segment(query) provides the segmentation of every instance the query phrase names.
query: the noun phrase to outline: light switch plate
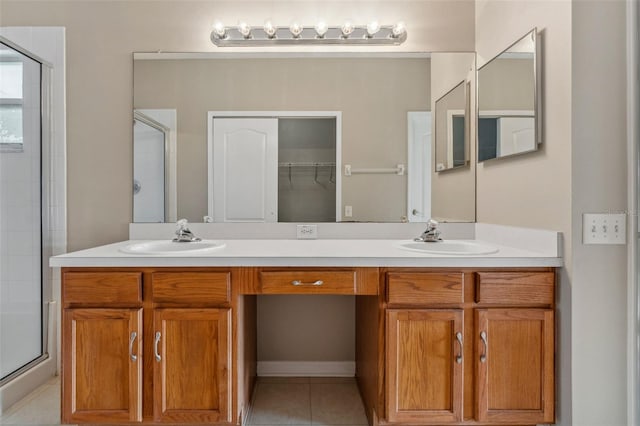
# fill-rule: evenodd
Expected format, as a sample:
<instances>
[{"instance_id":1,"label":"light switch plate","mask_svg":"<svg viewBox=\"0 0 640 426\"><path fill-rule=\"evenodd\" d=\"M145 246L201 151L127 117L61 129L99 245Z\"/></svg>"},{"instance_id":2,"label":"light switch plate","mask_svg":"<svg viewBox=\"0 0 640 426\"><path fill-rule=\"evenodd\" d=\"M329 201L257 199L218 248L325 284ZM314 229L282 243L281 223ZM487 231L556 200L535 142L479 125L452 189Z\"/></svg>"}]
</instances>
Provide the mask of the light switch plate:
<instances>
[{"instance_id":1,"label":"light switch plate","mask_svg":"<svg viewBox=\"0 0 640 426\"><path fill-rule=\"evenodd\" d=\"M583 244L626 244L626 214L583 214Z\"/></svg>"},{"instance_id":2,"label":"light switch plate","mask_svg":"<svg viewBox=\"0 0 640 426\"><path fill-rule=\"evenodd\" d=\"M297 238L300 239L317 239L317 225L306 225L302 224L304 225L297 225Z\"/></svg>"}]
</instances>

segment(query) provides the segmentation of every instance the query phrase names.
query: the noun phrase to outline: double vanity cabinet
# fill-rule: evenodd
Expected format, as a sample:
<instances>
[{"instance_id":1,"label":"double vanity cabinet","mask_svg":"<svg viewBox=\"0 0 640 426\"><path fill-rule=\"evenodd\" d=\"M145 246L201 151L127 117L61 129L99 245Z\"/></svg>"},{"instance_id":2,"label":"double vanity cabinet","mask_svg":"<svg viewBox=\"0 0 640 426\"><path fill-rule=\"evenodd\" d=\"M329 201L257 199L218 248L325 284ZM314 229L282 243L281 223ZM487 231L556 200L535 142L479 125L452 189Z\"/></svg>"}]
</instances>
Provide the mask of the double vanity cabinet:
<instances>
[{"instance_id":1,"label":"double vanity cabinet","mask_svg":"<svg viewBox=\"0 0 640 426\"><path fill-rule=\"evenodd\" d=\"M181 267L138 266L132 267L66 267L62 269L62 300L63 306L62 423L97 423L242 424L248 412L256 376L256 299L257 295L298 294L331 294L356 296L356 378L370 425L400 424L529 425L554 422L554 315L555 269L551 267L508 268L468 267L277 267L250 266Z\"/></svg>"}]
</instances>

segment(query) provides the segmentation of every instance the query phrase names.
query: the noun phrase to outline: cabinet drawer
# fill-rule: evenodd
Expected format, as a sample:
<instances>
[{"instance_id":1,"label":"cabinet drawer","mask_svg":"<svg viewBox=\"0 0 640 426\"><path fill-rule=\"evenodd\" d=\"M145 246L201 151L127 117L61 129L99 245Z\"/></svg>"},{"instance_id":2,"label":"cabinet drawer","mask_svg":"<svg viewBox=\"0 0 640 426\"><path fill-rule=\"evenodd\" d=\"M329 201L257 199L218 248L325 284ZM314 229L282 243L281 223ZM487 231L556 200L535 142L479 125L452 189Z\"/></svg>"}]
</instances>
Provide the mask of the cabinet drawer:
<instances>
[{"instance_id":1,"label":"cabinet drawer","mask_svg":"<svg viewBox=\"0 0 640 426\"><path fill-rule=\"evenodd\" d=\"M396 304L420 306L435 304L459 304L463 303L463 287L464 273L389 273L387 276L387 299L390 304Z\"/></svg>"},{"instance_id":2,"label":"cabinet drawer","mask_svg":"<svg viewBox=\"0 0 640 426\"><path fill-rule=\"evenodd\" d=\"M65 272L63 275L62 297L64 303L141 303L142 299L142 274L139 272Z\"/></svg>"},{"instance_id":3,"label":"cabinet drawer","mask_svg":"<svg viewBox=\"0 0 640 426\"><path fill-rule=\"evenodd\" d=\"M348 271L312 271L306 270L304 271L264 271L259 274L261 288L261 292L265 294L356 294L356 271L352 270Z\"/></svg>"},{"instance_id":4,"label":"cabinet drawer","mask_svg":"<svg viewBox=\"0 0 640 426\"><path fill-rule=\"evenodd\" d=\"M230 272L223 272L156 272L152 274L152 299L154 302L169 303L197 303L220 304L230 303L230 286L231 276Z\"/></svg>"},{"instance_id":5,"label":"cabinet drawer","mask_svg":"<svg viewBox=\"0 0 640 426\"><path fill-rule=\"evenodd\" d=\"M554 294L555 272L481 272L477 273L476 296L476 302L486 304L497 304L515 306L525 306L552 305L554 300Z\"/></svg>"}]
</instances>

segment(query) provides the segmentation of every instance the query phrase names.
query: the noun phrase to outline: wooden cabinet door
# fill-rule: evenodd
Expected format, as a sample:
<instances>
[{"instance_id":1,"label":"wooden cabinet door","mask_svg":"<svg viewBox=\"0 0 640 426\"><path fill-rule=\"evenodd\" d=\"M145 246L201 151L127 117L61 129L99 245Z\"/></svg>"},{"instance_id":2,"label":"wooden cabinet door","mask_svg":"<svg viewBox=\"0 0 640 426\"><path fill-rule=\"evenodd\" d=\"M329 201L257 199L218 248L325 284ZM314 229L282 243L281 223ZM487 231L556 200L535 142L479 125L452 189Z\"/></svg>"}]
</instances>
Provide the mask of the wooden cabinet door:
<instances>
[{"instance_id":1,"label":"wooden cabinet door","mask_svg":"<svg viewBox=\"0 0 640 426\"><path fill-rule=\"evenodd\" d=\"M476 391L477 403L476 419L483 422L519 424L554 423L554 310L536 309L477 309L476 314L476 323L477 387Z\"/></svg>"},{"instance_id":2,"label":"wooden cabinet door","mask_svg":"<svg viewBox=\"0 0 640 426\"><path fill-rule=\"evenodd\" d=\"M63 318L64 338L62 417L63 423L100 422L136 422L142 420L142 390L141 386L142 374L142 309L65 309Z\"/></svg>"},{"instance_id":3,"label":"wooden cabinet door","mask_svg":"<svg viewBox=\"0 0 640 426\"><path fill-rule=\"evenodd\" d=\"M387 418L388 422L417 422L421 424L455 422L462 421L463 371L463 312L459 310L403 310L387 309L387 360L386 367L387 387L386 392Z\"/></svg>"},{"instance_id":4,"label":"wooden cabinet door","mask_svg":"<svg viewBox=\"0 0 640 426\"><path fill-rule=\"evenodd\" d=\"M154 342L154 420L160 422L191 423L213 423L230 421L231 387L230 356L230 309L197 309L155 309L154 314Z\"/></svg>"}]
</instances>

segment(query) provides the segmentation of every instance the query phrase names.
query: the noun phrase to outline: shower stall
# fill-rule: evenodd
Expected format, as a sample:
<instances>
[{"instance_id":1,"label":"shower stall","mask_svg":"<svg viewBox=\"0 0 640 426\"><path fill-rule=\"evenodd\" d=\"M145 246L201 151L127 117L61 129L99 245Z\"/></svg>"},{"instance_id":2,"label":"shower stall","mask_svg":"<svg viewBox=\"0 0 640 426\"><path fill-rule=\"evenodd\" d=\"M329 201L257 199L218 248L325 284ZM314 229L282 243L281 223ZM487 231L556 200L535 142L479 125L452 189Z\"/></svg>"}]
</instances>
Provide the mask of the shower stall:
<instances>
[{"instance_id":1,"label":"shower stall","mask_svg":"<svg viewBox=\"0 0 640 426\"><path fill-rule=\"evenodd\" d=\"M31 48L46 45L42 40L49 40L48 49L56 43L63 44L64 32L50 28L42 30L15 27L0 29L0 413L56 372L56 332L57 312L53 288L60 279L48 266L48 257L64 248L59 242L65 237L59 230L65 216L64 199L60 190L64 177L64 145L55 149L52 110L53 86L53 65L22 46L23 41ZM58 129L56 140L63 140L62 127ZM59 111L55 120L64 119L64 111Z\"/></svg>"},{"instance_id":2,"label":"shower stall","mask_svg":"<svg viewBox=\"0 0 640 426\"><path fill-rule=\"evenodd\" d=\"M43 93L47 73L46 65L11 46L3 43L0 47L0 268L0 380L5 380L44 356L46 346L44 328L45 315L43 301L42 210L42 137Z\"/></svg>"}]
</instances>

